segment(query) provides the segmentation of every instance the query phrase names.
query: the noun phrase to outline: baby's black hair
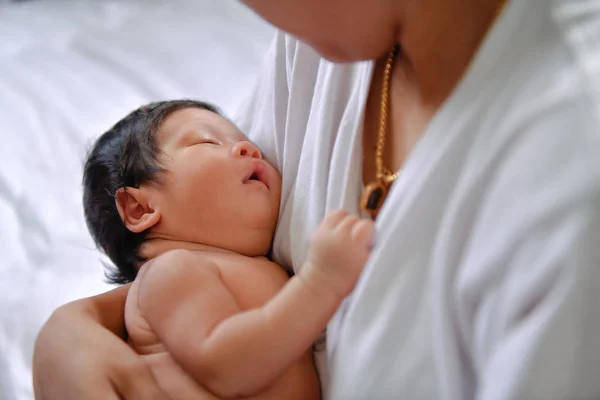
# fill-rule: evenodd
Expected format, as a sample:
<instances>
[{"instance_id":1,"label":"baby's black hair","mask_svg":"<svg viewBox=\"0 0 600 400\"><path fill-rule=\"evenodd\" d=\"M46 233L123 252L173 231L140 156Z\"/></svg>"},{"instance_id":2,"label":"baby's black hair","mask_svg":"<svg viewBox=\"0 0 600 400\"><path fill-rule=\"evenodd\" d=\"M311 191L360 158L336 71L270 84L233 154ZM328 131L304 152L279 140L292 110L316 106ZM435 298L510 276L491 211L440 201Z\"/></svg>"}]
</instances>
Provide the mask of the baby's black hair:
<instances>
[{"instance_id":1,"label":"baby's black hair","mask_svg":"<svg viewBox=\"0 0 600 400\"><path fill-rule=\"evenodd\" d=\"M116 193L120 188L137 187L144 183L158 181L157 174L163 170L160 165L160 152L155 139L157 131L168 116L178 110L189 108L199 108L219 114L218 109L211 104L192 100L174 100L150 103L135 110L118 122L108 131L98 138L89 152L85 163L83 178L83 205L86 224L98 248L106 254L115 266L107 265L106 277L110 283L125 284L133 281L136 277L139 263L145 261L139 254L139 248L146 238L147 231L135 233L127 229L118 212L116 205Z\"/></svg>"}]
</instances>

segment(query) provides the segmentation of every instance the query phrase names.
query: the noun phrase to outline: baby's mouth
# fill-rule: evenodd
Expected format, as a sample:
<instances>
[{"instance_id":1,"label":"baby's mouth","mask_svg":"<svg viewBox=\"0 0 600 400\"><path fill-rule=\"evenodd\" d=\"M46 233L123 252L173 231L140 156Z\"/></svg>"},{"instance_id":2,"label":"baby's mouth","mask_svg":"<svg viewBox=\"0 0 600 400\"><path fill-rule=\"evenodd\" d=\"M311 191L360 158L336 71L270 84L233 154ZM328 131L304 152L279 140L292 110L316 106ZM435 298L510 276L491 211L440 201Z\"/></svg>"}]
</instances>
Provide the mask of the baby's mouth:
<instances>
[{"instance_id":1,"label":"baby's mouth","mask_svg":"<svg viewBox=\"0 0 600 400\"><path fill-rule=\"evenodd\" d=\"M248 184L254 181L255 182L260 183L269 188L269 186L267 183L264 165L259 163L260 164L256 164L255 168L253 170L243 181L244 184Z\"/></svg>"}]
</instances>

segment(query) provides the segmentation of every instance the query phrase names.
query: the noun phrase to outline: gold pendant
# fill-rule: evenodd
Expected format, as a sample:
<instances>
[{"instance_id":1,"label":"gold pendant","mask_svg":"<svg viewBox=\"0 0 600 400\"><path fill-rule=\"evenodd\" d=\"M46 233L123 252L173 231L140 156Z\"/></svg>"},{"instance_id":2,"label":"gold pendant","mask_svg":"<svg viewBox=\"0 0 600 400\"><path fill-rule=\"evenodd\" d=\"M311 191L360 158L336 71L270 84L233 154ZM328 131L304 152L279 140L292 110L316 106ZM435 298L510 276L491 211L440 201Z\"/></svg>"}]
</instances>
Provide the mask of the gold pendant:
<instances>
[{"instance_id":1,"label":"gold pendant","mask_svg":"<svg viewBox=\"0 0 600 400\"><path fill-rule=\"evenodd\" d=\"M373 219L375 218L384 201L387 194L388 189L387 185L383 182L376 182L369 183L365 189L362 195L360 206L362 210L370 214Z\"/></svg>"}]
</instances>

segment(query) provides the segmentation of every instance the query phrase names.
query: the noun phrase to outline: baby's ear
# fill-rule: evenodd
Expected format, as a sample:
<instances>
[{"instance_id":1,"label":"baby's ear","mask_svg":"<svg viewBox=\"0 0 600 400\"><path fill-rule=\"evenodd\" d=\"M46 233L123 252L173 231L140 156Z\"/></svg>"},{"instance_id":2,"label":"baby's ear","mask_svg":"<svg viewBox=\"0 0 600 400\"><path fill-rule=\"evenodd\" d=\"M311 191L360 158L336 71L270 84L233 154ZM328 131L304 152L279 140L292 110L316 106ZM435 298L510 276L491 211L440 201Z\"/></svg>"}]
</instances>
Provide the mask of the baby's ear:
<instances>
[{"instance_id":1,"label":"baby's ear","mask_svg":"<svg viewBox=\"0 0 600 400\"><path fill-rule=\"evenodd\" d=\"M161 217L160 212L150 206L146 193L139 188L128 187L121 188L116 192L115 201L118 212L126 227L132 232L139 233L152 227L158 223Z\"/></svg>"}]
</instances>

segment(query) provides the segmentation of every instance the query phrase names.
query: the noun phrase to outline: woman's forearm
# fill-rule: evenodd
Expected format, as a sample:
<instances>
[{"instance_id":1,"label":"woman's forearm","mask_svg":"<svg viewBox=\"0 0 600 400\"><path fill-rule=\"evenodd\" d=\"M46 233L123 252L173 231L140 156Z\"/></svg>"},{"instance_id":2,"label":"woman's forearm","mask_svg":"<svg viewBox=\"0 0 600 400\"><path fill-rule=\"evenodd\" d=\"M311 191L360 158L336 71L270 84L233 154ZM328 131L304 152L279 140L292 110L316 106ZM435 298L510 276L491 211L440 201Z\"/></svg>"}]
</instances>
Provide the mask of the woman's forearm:
<instances>
[{"instance_id":1,"label":"woman's forearm","mask_svg":"<svg viewBox=\"0 0 600 400\"><path fill-rule=\"evenodd\" d=\"M34 383L38 380L36 375L44 373L53 368L56 358L69 351L70 344L61 340L65 329L73 329L94 324L107 329L121 337L125 337L124 318L124 306L129 286L127 285L99 295L71 302L56 309L40 331L36 339L33 360Z\"/></svg>"},{"instance_id":2,"label":"woman's forearm","mask_svg":"<svg viewBox=\"0 0 600 400\"><path fill-rule=\"evenodd\" d=\"M128 287L122 287L107 293L67 304L56 310L41 330L36 340L33 361L33 381L36 400L79 399L84 393L86 398L101 399L125 398L130 399L159 399L167 398L158 386L149 368L131 348L121 339L124 331L123 310Z\"/></svg>"},{"instance_id":3,"label":"woman's forearm","mask_svg":"<svg viewBox=\"0 0 600 400\"><path fill-rule=\"evenodd\" d=\"M126 332L124 318L125 303L131 284L127 284L110 291L103 293L99 295L77 301L69 304L80 309L83 315L87 315L104 327L122 338L126 338Z\"/></svg>"},{"instance_id":4,"label":"woman's forearm","mask_svg":"<svg viewBox=\"0 0 600 400\"><path fill-rule=\"evenodd\" d=\"M77 325L81 322L94 323L103 327L123 338L125 337L124 310L125 302L130 285L125 285L116 289L103 293L99 295L78 300L68 303L55 310L40 332L38 339L40 342L40 336L43 340L47 330L51 330L55 327L61 330L70 325Z\"/></svg>"},{"instance_id":5,"label":"woman's forearm","mask_svg":"<svg viewBox=\"0 0 600 400\"><path fill-rule=\"evenodd\" d=\"M263 307L234 315L218 325L200 347L198 357L200 367L195 378L216 394L225 397L245 396L254 394L262 390L274 381L306 352L324 328L339 306L341 299L326 291L321 292L314 289L297 276L290 280L278 294Z\"/></svg>"}]
</instances>

